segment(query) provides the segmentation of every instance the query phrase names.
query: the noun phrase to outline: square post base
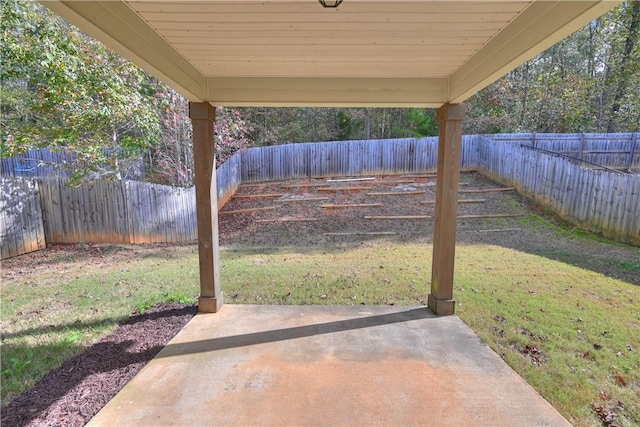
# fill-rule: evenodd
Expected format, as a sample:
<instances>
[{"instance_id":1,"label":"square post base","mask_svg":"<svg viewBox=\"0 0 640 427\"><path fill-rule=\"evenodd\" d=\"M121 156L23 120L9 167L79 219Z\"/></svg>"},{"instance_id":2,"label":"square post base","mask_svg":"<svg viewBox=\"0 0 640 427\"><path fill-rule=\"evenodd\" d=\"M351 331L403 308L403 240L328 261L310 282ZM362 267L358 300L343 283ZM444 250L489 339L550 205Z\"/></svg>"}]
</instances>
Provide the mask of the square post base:
<instances>
[{"instance_id":1,"label":"square post base","mask_svg":"<svg viewBox=\"0 0 640 427\"><path fill-rule=\"evenodd\" d=\"M223 296L221 292L217 297L206 297L200 296L198 302L198 313L216 313L220 310L223 305Z\"/></svg>"},{"instance_id":2,"label":"square post base","mask_svg":"<svg viewBox=\"0 0 640 427\"><path fill-rule=\"evenodd\" d=\"M437 315L451 315L455 314L455 300L436 299L436 297L429 293L428 298L428 307Z\"/></svg>"}]
</instances>

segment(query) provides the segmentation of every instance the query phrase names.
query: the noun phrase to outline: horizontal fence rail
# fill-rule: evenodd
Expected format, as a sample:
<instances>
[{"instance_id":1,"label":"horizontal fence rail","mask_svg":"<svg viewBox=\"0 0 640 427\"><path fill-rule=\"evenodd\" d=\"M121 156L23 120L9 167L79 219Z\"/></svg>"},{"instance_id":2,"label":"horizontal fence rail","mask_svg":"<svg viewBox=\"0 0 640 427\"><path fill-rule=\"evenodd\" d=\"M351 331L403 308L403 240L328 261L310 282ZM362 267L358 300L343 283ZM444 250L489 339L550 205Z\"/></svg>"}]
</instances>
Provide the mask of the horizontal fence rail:
<instances>
[{"instance_id":1,"label":"horizontal fence rail","mask_svg":"<svg viewBox=\"0 0 640 427\"><path fill-rule=\"evenodd\" d=\"M640 171L640 141L637 133L627 134L535 134L473 135L462 137L461 170L477 170L497 181L516 188L522 193L547 206L566 219L588 230L622 242L640 246L640 175L599 170L583 160L602 166L627 171ZM114 242L138 243L149 242L176 242L194 240L197 236L194 190L126 180L120 181L98 180L75 188L69 187L65 178L32 179L3 178L0 199L0 237L2 241L2 259L42 248L47 243ZM216 172L218 207L222 207L242 183L337 176L353 176L432 172L436 170L438 137L386 140L325 142L253 148L239 151L218 168ZM9 159L2 159L3 174L7 163Z\"/></svg>"}]
</instances>

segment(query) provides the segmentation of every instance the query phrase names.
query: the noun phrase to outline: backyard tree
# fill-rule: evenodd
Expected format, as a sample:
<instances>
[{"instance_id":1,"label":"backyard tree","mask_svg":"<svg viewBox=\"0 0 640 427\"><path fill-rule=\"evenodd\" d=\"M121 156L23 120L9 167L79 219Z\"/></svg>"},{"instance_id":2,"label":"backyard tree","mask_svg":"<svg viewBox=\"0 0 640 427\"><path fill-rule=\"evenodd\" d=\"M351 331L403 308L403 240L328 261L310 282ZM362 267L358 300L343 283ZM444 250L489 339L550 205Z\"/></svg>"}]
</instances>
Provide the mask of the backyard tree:
<instances>
[{"instance_id":1,"label":"backyard tree","mask_svg":"<svg viewBox=\"0 0 640 427\"><path fill-rule=\"evenodd\" d=\"M143 152L159 142L160 130L157 109L153 105L154 81L138 68L34 2L14 0L3 0L1 28L2 34L0 77L3 83L0 97L3 115L2 132L2 155L12 155L33 148L48 146L73 153L76 161L62 166L71 169L73 181L78 182L89 177L122 177Z\"/></svg>"},{"instance_id":2,"label":"backyard tree","mask_svg":"<svg viewBox=\"0 0 640 427\"><path fill-rule=\"evenodd\" d=\"M73 161L58 166L70 170L73 184L94 178L123 178L131 167L144 161L147 178L160 183L184 186L193 185L193 153L191 143L191 124L188 114L188 101L176 92L32 0L2 0L0 80L0 103L2 126L0 154L4 157L16 155L33 148L49 147L72 154ZM247 132L249 128L237 111L218 107L216 124L218 161L224 161L238 149L248 146Z\"/></svg>"},{"instance_id":3,"label":"backyard tree","mask_svg":"<svg viewBox=\"0 0 640 427\"><path fill-rule=\"evenodd\" d=\"M467 116L464 127L466 133L523 132L626 132L640 130L640 1L629 1L622 4L503 77L474 96L467 103Z\"/></svg>"},{"instance_id":4,"label":"backyard tree","mask_svg":"<svg viewBox=\"0 0 640 427\"><path fill-rule=\"evenodd\" d=\"M174 90L158 82L154 99L154 103L158 112L161 129L160 143L150 148L145 159L147 180L163 184L187 187L193 185L193 154L191 122L188 113L188 101ZM250 145L248 134L250 129L237 109L217 107L216 112L215 131L216 159L219 166L237 151Z\"/></svg>"},{"instance_id":5,"label":"backyard tree","mask_svg":"<svg viewBox=\"0 0 640 427\"><path fill-rule=\"evenodd\" d=\"M249 136L252 144L261 146L297 142L310 142L359 139L382 139L427 136L438 134L434 110L397 108L261 108L243 108L239 109L250 129Z\"/></svg>"}]
</instances>

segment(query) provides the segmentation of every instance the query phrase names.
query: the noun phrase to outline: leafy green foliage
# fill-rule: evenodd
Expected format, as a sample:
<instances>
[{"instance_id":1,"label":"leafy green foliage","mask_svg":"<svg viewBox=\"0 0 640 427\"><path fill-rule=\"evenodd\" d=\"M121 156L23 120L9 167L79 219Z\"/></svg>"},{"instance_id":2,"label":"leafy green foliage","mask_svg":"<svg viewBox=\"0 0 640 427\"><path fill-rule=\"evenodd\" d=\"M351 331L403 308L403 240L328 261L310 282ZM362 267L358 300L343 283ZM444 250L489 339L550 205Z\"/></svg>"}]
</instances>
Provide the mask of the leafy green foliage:
<instances>
[{"instance_id":1,"label":"leafy green foliage","mask_svg":"<svg viewBox=\"0 0 640 427\"><path fill-rule=\"evenodd\" d=\"M216 110L216 121L214 126L216 141L216 159L219 164L223 163L232 155L237 151L248 146L250 142L248 138L249 127L243 119L239 110L217 107Z\"/></svg>"},{"instance_id":2,"label":"leafy green foliage","mask_svg":"<svg viewBox=\"0 0 640 427\"><path fill-rule=\"evenodd\" d=\"M33 351L29 351L26 357L10 357L6 364L7 367L2 370L2 375L8 377L19 377L23 375L30 364L31 364L33 356Z\"/></svg>"},{"instance_id":3,"label":"leafy green foliage","mask_svg":"<svg viewBox=\"0 0 640 427\"><path fill-rule=\"evenodd\" d=\"M434 136L438 135L438 127L434 110L423 110L415 109L409 111L407 115L410 122L410 127L412 130L412 136L417 137L421 137Z\"/></svg>"},{"instance_id":4,"label":"leafy green foliage","mask_svg":"<svg viewBox=\"0 0 640 427\"><path fill-rule=\"evenodd\" d=\"M150 148L146 160L147 180L158 183L186 187L193 185L193 155L191 122L188 113L188 103L186 99L172 89L158 83L153 97L153 101L158 113L161 132L161 139L160 143ZM238 150L246 147L250 144L248 133L251 129L243 119L239 110L217 107L216 112L215 133L216 159L218 164L223 163Z\"/></svg>"},{"instance_id":5,"label":"leafy green foliage","mask_svg":"<svg viewBox=\"0 0 640 427\"><path fill-rule=\"evenodd\" d=\"M464 124L464 133L539 132L631 132L640 130L640 2L628 1L596 20L526 63L478 93L467 101L467 118Z\"/></svg>"},{"instance_id":6,"label":"leafy green foliage","mask_svg":"<svg viewBox=\"0 0 640 427\"><path fill-rule=\"evenodd\" d=\"M0 89L0 106L2 125L0 153L3 157L13 156L33 148L49 147L73 153L78 160L60 166L70 170L74 184L93 178L121 178L144 155L150 181L187 187L193 183L193 151L191 145L191 124L188 115L188 103L183 97L126 60L53 14L32 0L2 0L2 35L0 77L3 83ZM220 162L248 144L247 133L249 129L237 110L217 108L216 139L217 157Z\"/></svg>"},{"instance_id":7,"label":"leafy green foliage","mask_svg":"<svg viewBox=\"0 0 640 427\"><path fill-rule=\"evenodd\" d=\"M0 78L3 82L0 97L3 118L1 139L3 156L11 156L29 149L47 146L66 150L77 155L77 162L65 166L70 168L76 181L91 177L120 177L143 152L159 141L160 133L157 111L150 95L150 87L156 83L145 73L121 57L32 1L4 0L3 4Z\"/></svg>"}]
</instances>

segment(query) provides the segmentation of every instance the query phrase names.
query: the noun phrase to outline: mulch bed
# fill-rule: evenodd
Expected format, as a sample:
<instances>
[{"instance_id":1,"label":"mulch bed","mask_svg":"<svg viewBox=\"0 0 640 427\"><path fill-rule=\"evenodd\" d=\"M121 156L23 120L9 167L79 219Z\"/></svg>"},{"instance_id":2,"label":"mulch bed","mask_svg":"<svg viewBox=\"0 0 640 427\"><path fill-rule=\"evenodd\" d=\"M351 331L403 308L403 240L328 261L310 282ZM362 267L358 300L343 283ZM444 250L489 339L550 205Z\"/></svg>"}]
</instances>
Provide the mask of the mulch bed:
<instances>
[{"instance_id":1,"label":"mulch bed","mask_svg":"<svg viewBox=\"0 0 640 427\"><path fill-rule=\"evenodd\" d=\"M184 326L197 312L197 306L178 303L167 303L154 306L144 313L131 316L112 333L90 347L83 353L65 362L61 367L50 372L34 387L16 398L1 410L0 418L3 426L83 426L153 358Z\"/></svg>"}]
</instances>

